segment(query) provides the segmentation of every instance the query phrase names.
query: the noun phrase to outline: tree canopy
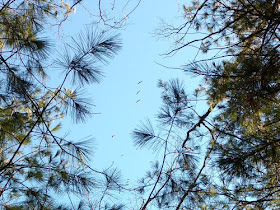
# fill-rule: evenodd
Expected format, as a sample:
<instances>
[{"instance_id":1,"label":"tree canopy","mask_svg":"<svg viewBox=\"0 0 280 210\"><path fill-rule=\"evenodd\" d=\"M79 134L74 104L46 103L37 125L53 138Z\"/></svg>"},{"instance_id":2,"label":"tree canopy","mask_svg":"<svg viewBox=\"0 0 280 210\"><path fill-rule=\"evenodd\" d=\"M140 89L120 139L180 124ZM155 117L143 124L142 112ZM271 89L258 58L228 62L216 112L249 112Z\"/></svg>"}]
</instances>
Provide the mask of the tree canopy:
<instances>
[{"instance_id":1,"label":"tree canopy","mask_svg":"<svg viewBox=\"0 0 280 210\"><path fill-rule=\"evenodd\" d=\"M148 191L147 197L141 209L148 209L153 203L158 208L181 209L254 209L277 208L279 204L279 107L279 72L279 1L268 1L234 0L230 1L206 0L204 1L194 1L190 4L184 6L185 16L185 22L178 26L168 24L159 32L162 37L175 37L174 49L165 54L172 55L186 47L196 47L198 52L205 55L205 59L195 60L181 68L188 74L203 76L205 83L192 94L187 92L183 87L183 83L178 80L172 80L166 83L161 81L159 85L163 90L162 98L163 106L158 116L160 134L156 133L149 123L135 130L133 134L135 145L162 148L162 158L142 181L141 193ZM204 113L199 112L197 103L200 99L205 99L209 107ZM197 38L189 40L191 33L197 33Z\"/></svg>"},{"instance_id":2,"label":"tree canopy","mask_svg":"<svg viewBox=\"0 0 280 210\"><path fill-rule=\"evenodd\" d=\"M173 37L175 41L172 49L164 55L173 55L187 47L195 47L199 58L181 68L186 74L203 77L203 83L193 92L187 91L183 80L158 81L158 85L162 92L162 106L156 118L157 126L153 120L148 120L135 129L132 134L136 147L148 147L159 153L160 158L139 182L139 186L127 189L120 179L120 171L111 167L100 172L89 164L92 152L90 148L91 139L77 140L73 141L59 132L62 126L61 121L64 117L70 115L75 123L84 122L87 117L93 114L91 101L83 96L83 88L87 85L99 82L103 74L99 67L114 57L122 46L119 36L89 29L73 38L71 43L66 43L56 58L51 54L55 47L46 36L46 26L56 25L59 27L82 1L76 0L66 3L62 1L44 0L7 0L0 3L0 83L0 204L2 209L124 209L123 205L106 198L112 190L129 192L137 190L143 203L138 209L274 209L280 206L280 158L279 135L280 131L279 80L280 71L279 48L280 1L276 0L197 0L183 6L184 16L182 25L168 24L159 31L161 37ZM99 20L112 29L120 27L127 15L117 20L108 18L103 11L101 1L98 1ZM48 81L49 75L57 69L62 73L57 87L50 87ZM58 194L68 199L64 202L56 198ZM201 111L201 104L208 107ZM128 15L140 4L138 2ZM111 8L118 6L114 1Z\"/></svg>"},{"instance_id":3,"label":"tree canopy","mask_svg":"<svg viewBox=\"0 0 280 210\"><path fill-rule=\"evenodd\" d=\"M109 204L101 203L108 190L122 187L118 183L119 172L113 169L102 171L95 170L87 164L91 158L90 139L72 141L58 132L61 127L61 119L65 116L71 114L74 121L83 122L87 116L92 114L91 105L88 99L82 97L81 90L85 85L98 82L103 73L96 64L105 63L121 49L121 42L117 35L109 36L102 32L97 33L90 29L77 36L71 44L66 45L58 57L54 57L49 54L56 49L47 38L41 38L46 34L45 27L64 21L73 10L75 5L79 4L81 0L72 2L72 6L62 1L34 0L28 1L8 0L2 2L0 8L1 28L0 79L1 83L0 94L0 195L2 209L77 209L96 208L105 205L109 208ZM48 86L48 75L57 68L63 73L57 87ZM90 195L95 189L103 192L102 199L94 200ZM65 202L60 202L57 198L57 194L70 198ZM115 209L122 207L115 205ZM79 203L73 202L79 199Z\"/></svg>"}]
</instances>

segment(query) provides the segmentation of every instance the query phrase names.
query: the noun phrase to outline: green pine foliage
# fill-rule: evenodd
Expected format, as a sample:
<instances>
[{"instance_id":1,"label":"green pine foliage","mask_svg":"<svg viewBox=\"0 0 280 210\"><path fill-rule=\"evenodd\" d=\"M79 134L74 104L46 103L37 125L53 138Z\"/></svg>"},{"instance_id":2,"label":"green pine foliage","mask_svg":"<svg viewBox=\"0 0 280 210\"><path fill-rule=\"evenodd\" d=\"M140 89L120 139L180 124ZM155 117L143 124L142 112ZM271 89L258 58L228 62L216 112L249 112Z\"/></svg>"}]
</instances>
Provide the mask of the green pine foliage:
<instances>
[{"instance_id":1,"label":"green pine foliage","mask_svg":"<svg viewBox=\"0 0 280 210\"><path fill-rule=\"evenodd\" d=\"M121 189L119 174L115 171L98 171L88 165L91 158L90 139L79 141L72 141L58 134L62 126L60 120L70 113L75 121L79 122L83 121L92 114L91 105L88 100L82 97L80 89L85 85L98 82L103 73L96 67L112 58L122 46L118 36L107 36L103 33L93 33L89 30L67 45L59 58L51 57L49 51L56 46L52 46L47 39L40 38L44 35L44 27L60 21L59 15L65 17L71 13L73 8L63 1L41 0L7 0L0 3L0 51L0 165L0 209L87 209L104 208L108 190ZM48 87L48 69L60 69L64 71L60 84L55 88ZM100 199L94 200L91 194L95 191L101 191ZM114 204L112 209L122 209L121 205ZM74 82L71 88L67 87L68 81ZM74 1L75 6L81 1ZM59 201L60 196L64 202ZM80 198L80 203L75 202ZM111 205L106 203L106 208Z\"/></svg>"},{"instance_id":2,"label":"green pine foliage","mask_svg":"<svg viewBox=\"0 0 280 210\"><path fill-rule=\"evenodd\" d=\"M166 37L175 36L176 44L168 54L173 54L182 49L189 46L194 46L198 48L198 53L205 55L205 59L195 61L185 66L183 70L189 74L204 77L204 83L193 94L196 98L186 92L179 81L173 80L166 83L160 81L160 85L163 90L163 106L158 117L160 134L156 134L150 127L150 123L134 131L135 145L153 147L156 143L162 157L141 182L139 190L146 199L140 209L147 209L151 206L161 209L278 209L280 204L279 159L280 149L279 145L280 121L280 100L279 35L280 1L276 0L263 1L239 0L224 1L220 0L204 0L194 1L190 4L184 6L185 17L183 25L164 28L161 34ZM198 108L199 101L205 99L209 107L203 114ZM192 32L197 34L196 39L190 39ZM209 58L208 54L213 56Z\"/></svg>"}]
</instances>

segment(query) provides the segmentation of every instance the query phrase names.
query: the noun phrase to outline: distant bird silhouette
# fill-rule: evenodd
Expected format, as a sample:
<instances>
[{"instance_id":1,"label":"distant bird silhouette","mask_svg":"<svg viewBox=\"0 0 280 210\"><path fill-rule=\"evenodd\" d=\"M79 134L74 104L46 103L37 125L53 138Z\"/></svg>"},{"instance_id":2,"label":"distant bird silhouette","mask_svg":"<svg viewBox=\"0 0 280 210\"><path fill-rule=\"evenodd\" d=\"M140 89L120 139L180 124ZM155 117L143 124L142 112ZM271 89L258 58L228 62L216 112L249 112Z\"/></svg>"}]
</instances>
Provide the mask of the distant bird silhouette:
<instances>
[{"instance_id":1,"label":"distant bird silhouette","mask_svg":"<svg viewBox=\"0 0 280 210\"><path fill-rule=\"evenodd\" d=\"M144 81L140 81L136 84L140 84Z\"/></svg>"},{"instance_id":2,"label":"distant bird silhouette","mask_svg":"<svg viewBox=\"0 0 280 210\"><path fill-rule=\"evenodd\" d=\"M140 99L136 101L136 103L140 102Z\"/></svg>"},{"instance_id":3,"label":"distant bird silhouette","mask_svg":"<svg viewBox=\"0 0 280 210\"><path fill-rule=\"evenodd\" d=\"M140 92L140 89L136 94L137 96Z\"/></svg>"}]
</instances>

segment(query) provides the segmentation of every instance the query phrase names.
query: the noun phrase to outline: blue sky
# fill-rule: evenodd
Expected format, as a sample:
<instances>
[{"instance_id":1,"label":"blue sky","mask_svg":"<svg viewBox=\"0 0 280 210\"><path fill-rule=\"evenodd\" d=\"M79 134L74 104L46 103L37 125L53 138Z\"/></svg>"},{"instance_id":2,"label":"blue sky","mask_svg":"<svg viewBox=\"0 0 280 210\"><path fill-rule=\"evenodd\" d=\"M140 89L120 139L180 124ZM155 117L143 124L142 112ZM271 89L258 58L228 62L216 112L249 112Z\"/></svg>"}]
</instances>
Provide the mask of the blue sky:
<instances>
[{"instance_id":1,"label":"blue sky","mask_svg":"<svg viewBox=\"0 0 280 210\"><path fill-rule=\"evenodd\" d=\"M109 65L103 67L105 76L100 84L96 84L86 88L88 97L92 98L95 105L93 111L102 114L94 115L83 124L74 124L69 121L64 121L64 132L70 132L69 137L72 139L82 139L89 136L94 138L94 157L91 164L93 167L100 170L105 169L112 165L119 168L123 175L123 179L132 183L143 176L149 168L152 162L155 158L159 158L159 154L153 154L153 150L139 149L133 146L133 141L131 133L141 122L148 118L153 120L158 112L161 103L160 94L161 90L156 86L159 79L166 81L172 78L179 78L184 80L186 86L191 94L197 86L197 79L191 78L184 73L178 70L166 69L155 62L168 66L178 67L192 60L196 52L192 50L188 50L171 57L166 57L158 55L168 51L172 43L169 40L157 41L157 37L153 34L154 30L159 26L160 18L175 22L182 16L182 10L183 2L179 2L180 4L175 0L162 0L144 1L142 0L141 4L129 18L127 21L127 26L116 32L121 34L121 38L123 43L123 48L110 63ZM71 15L67 21L63 24L62 39L68 40L69 35L74 35L83 30L85 25L91 23L95 19L82 7L77 7L76 13ZM84 6L93 13L97 8L89 1L85 1Z\"/></svg>"}]
</instances>

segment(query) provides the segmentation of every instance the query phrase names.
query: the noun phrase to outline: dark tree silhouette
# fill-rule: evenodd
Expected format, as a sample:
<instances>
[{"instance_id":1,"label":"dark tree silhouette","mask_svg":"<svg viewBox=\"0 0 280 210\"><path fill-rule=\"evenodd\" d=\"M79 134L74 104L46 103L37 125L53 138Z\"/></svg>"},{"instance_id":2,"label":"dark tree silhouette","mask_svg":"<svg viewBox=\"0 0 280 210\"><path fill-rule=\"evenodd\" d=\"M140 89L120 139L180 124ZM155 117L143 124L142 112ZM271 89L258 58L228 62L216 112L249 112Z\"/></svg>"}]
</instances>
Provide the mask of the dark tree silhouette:
<instances>
[{"instance_id":1,"label":"dark tree silhouette","mask_svg":"<svg viewBox=\"0 0 280 210\"><path fill-rule=\"evenodd\" d=\"M63 21L81 1L74 1L72 6L62 1L34 0L25 1L13 0L8 0L0 3L1 34L0 39L0 79L1 83L0 92L0 201L1 209L95 209L106 208L119 209L123 206L105 202L109 190L123 189L120 183L120 175L117 170L109 169L100 172L88 165L91 155L90 139L72 141L56 132L62 127L60 120L69 113L75 122L83 122L87 116L92 115L91 106L88 99L81 97L81 88L88 84L99 82L102 72L98 67L110 60L120 50L121 44L118 36L109 36L104 33L94 33L90 30L73 39L73 43L67 44L59 57L53 57L50 53L56 46L50 44L46 38L42 39L46 25ZM58 86L54 88L48 86L48 71L57 69L64 70L61 79L57 78ZM62 202L57 199L58 194L69 199ZM100 198L91 196L93 192L100 192ZM73 196L80 199L79 203L72 201ZM67 88L68 82L72 82L71 89ZM63 17L63 20L58 19L59 15Z\"/></svg>"},{"instance_id":2,"label":"dark tree silhouette","mask_svg":"<svg viewBox=\"0 0 280 210\"><path fill-rule=\"evenodd\" d=\"M161 148L162 158L142 181L141 190L145 199L141 209L148 209L150 205L155 205L159 208L180 209L273 209L279 207L279 148L280 118L279 93L280 89L279 78L279 27L280 1L276 0L267 1L235 0L230 1L218 0L206 0L204 1L195 1L184 7L186 21L178 27L168 23L161 30L159 34L164 37L175 37L174 49L165 54L173 55L186 47L195 47L205 58L193 61L182 68L188 74L203 76L205 83L198 88L193 95L187 94L179 81L173 80L167 83L160 82L160 86L163 90L163 106L157 118L160 122L160 135L147 125L134 130L135 145ZM198 112L197 102L204 98L209 107L204 113ZM193 40L193 33L197 34Z\"/></svg>"}]
</instances>

